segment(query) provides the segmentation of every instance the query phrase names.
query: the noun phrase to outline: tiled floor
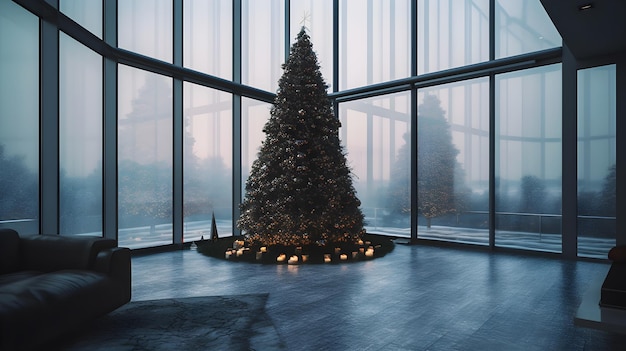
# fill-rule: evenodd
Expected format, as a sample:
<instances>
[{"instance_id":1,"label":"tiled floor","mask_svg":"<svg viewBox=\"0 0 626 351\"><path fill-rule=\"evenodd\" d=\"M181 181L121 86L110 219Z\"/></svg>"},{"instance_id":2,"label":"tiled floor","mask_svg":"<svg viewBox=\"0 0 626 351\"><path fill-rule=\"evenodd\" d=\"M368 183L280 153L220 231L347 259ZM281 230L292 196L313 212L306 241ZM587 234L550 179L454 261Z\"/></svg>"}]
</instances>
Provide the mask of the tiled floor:
<instances>
[{"instance_id":1,"label":"tiled floor","mask_svg":"<svg viewBox=\"0 0 626 351\"><path fill-rule=\"evenodd\" d=\"M606 273L609 264L600 262L567 261L551 258L445 247L396 245L395 250L385 257L367 262L330 265L279 266L229 262L204 256L194 251L186 250L133 257L133 300L140 300L191 296L269 293L267 311L289 350L594 350L626 350L626 336L573 326L573 319L582 297L593 281Z\"/></svg>"}]
</instances>

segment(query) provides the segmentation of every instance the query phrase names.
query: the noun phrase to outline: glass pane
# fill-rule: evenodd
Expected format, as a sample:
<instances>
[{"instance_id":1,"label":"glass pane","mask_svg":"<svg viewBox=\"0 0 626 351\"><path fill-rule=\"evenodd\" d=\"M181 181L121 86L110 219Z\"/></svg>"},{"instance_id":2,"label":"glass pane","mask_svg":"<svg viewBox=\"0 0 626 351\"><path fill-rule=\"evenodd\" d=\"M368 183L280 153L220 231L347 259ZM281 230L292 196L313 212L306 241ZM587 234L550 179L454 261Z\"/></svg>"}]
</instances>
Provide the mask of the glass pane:
<instances>
[{"instance_id":1,"label":"glass pane","mask_svg":"<svg viewBox=\"0 0 626 351\"><path fill-rule=\"evenodd\" d=\"M411 13L409 0L390 1L386 0L375 0L367 1L367 5L361 0L340 0L340 27L339 32L340 58L339 69L341 90L407 77L410 75L410 51Z\"/></svg>"},{"instance_id":2,"label":"glass pane","mask_svg":"<svg viewBox=\"0 0 626 351\"><path fill-rule=\"evenodd\" d=\"M118 65L118 207L119 245L134 248L169 244L173 243L172 226L172 151L173 147L172 134L172 79L142 70Z\"/></svg>"},{"instance_id":3,"label":"glass pane","mask_svg":"<svg viewBox=\"0 0 626 351\"><path fill-rule=\"evenodd\" d=\"M60 232L64 234L78 234L89 233L101 236L102 228L102 113L102 57L61 32L60 37L59 78L60 140L59 150L60 174Z\"/></svg>"},{"instance_id":4,"label":"glass pane","mask_svg":"<svg viewBox=\"0 0 626 351\"><path fill-rule=\"evenodd\" d=\"M252 164L258 157L259 150L266 136L263 130L266 123L270 117L271 104L258 101L246 98L242 98L242 124L241 139L242 149L241 153L242 161L242 189L245 189L245 183L249 175Z\"/></svg>"},{"instance_id":5,"label":"glass pane","mask_svg":"<svg viewBox=\"0 0 626 351\"><path fill-rule=\"evenodd\" d=\"M473 80L418 90L418 176L417 180L418 194L418 237L439 240L485 245L489 243L489 83L487 78Z\"/></svg>"},{"instance_id":6,"label":"glass pane","mask_svg":"<svg viewBox=\"0 0 626 351\"><path fill-rule=\"evenodd\" d=\"M202 238L209 239L213 215L215 216L219 237L232 236L232 209L233 205L232 194L232 95L212 89L184 82L184 113L185 125L183 149L184 153L183 173L184 177L184 241L188 242Z\"/></svg>"},{"instance_id":7,"label":"glass pane","mask_svg":"<svg viewBox=\"0 0 626 351\"><path fill-rule=\"evenodd\" d=\"M39 19L11 1L0 1L0 78L0 135L0 215L0 227L11 227L23 234L39 233L39 77Z\"/></svg>"},{"instance_id":8,"label":"glass pane","mask_svg":"<svg viewBox=\"0 0 626 351\"><path fill-rule=\"evenodd\" d=\"M285 30L284 1L276 0L242 0L242 83L264 90L275 92L278 87L278 81L283 72L281 66L285 62L284 43Z\"/></svg>"},{"instance_id":9,"label":"glass pane","mask_svg":"<svg viewBox=\"0 0 626 351\"><path fill-rule=\"evenodd\" d=\"M172 0L135 0L131 1L118 1L118 47L125 49L144 55L168 62L172 62L173 56L173 12Z\"/></svg>"},{"instance_id":10,"label":"glass pane","mask_svg":"<svg viewBox=\"0 0 626 351\"><path fill-rule=\"evenodd\" d=\"M366 232L410 237L410 218L411 214L410 201L410 91L396 94L342 103L339 111L341 123L340 136L347 155L348 163L354 174L353 183L361 203L361 209L365 217Z\"/></svg>"},{"instance_id":11,"label":"glass pane","mask_svg":"<svg viewBox=\"0 0 626 351\"><path fill-rule=\"evenodd\" d=\"M232 1L228 0L215 1L195 0L185 0L183 4L183 52L184 66L199 71L226 79L232 80Z\"/></svg>"},{"instance_id":12,"label":"glass pane","mask_svg":"<svg viewBox=\"0 0 626 351\"><path fill-rule=\"evenodd\" d=\"M547 66L504 74L496 76L496 215L496 245L500 246L552 252L561 252L561 204L562 180L561 153L562 148L561 131L562 108L561 87L561 64Z\"/></svg>"},{"instance_id":13,"label":"glass pane","mask_svg":"<svg viewBox=\"0 0 626 351\"><path fill-rule=\"evenodd\" d=\"M578 255L586 257L606 258L609 250L616 245L616 112L616 65L607 65L578 71L578 151Z\"/></svg>"},{"instance_id":14,"label":"glass pane","mask_svg":"<svg viewBox=\"0 0 626 351\"><path fill-rule=\"evenodd\" d=\"M467 1L449 0L418 0L418 74L422 74L461 66L489 60L489 0L471 0Z\"/></svg>"},{"instance_id":15,"label":"glass pane","mask_svg":"<svg viewBox=\"0 0 626 351\"><path fill-rule=\"evenodd\" d=\"M102 0L60 0L60 9L63 13L88 30L100 38L102 38L102 19L103 15L102 10L103 7Z\"/></svg>"},{"instance_id":16,"label":"glass pane","mask_svg":"<svg viewBox=\"0 0 626 351\"><path fill-rule=\"evenodd\" d=\"M562 46L562 41L560 36L539 0L496 0L495 5L495 37L495 57L499 58L517 55Z\"/></svg>"},{"instance_id":17,"label":"glass pane","mask_svg":"<svg viewBox=\"0 0 626 351\"><path fill-rule=\"evenodd\" d=\"M293 43L297 34L300 30L302 26L305 26L318 59L320 70L325 81L329 86L329 91L332 91L333 73L333 41L330 39L333 38L333 0L290 0L290 39Z\"/></svg>"}]
</instances>

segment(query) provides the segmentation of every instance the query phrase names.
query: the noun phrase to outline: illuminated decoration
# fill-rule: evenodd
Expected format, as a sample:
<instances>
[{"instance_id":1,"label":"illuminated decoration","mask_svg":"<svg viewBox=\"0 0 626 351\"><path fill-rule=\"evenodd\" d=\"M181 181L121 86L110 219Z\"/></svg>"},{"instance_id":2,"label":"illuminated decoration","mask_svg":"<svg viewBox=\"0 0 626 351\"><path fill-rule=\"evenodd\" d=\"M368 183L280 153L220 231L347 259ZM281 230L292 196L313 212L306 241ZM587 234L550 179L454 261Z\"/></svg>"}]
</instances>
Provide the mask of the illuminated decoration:
<instances>
[{"instance_id":1,"label":"illuminated decoration","mask_svg":"<svg viewBox=\"0 0 626 351\"><path fill-rule=\"evenodd\" d=\"M302 264L340 264L367 260L383 256L393 250L394 245L390 238L365 233L364 220L352 181L352 175L339 139L340 122L334 115L332 105L327 95L327 86L322 78L317 60L308 36L303 27L292 47L289 59L283 66L284 71L270 117L263 130L266 135L246 183L246 191L237 225L245 235L198 241L197 252L222 259L268 264L285 264L291 267Z\"/></svg>"},{"instance_id":2,"label":"illuminated decoration","mask_svg":"<svg viewBox=\"0 0 626 351\"><path fill-rule=\"evenodd\" d=\"M341 124L334 115L332 105L327 95L327 86L323 79L308 35L303 27L291 49L290 55L283 67L284 73L279 82L279 87L270 117L263 130L266 135L257 158L252 165L250 175L246 183L246 194L241 206L241 215L236 225L245 233L245 243L251 247L262 246L269 247L279 245L301 247L307 245L323 245L341 243L357 243L365 233L360 203L352 183L352 174L347 164L338 133Z\"/></svg>"}]
</instances>

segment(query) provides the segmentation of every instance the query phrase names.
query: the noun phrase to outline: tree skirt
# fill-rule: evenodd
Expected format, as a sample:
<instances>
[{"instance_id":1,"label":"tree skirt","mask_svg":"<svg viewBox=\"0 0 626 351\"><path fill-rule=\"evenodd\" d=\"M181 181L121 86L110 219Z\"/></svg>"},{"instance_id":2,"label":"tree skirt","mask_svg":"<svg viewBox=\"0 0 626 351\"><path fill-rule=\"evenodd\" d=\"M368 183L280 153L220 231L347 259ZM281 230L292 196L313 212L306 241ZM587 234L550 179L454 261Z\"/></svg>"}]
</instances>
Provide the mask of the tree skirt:
<instances>
[{"instance_id":1,"label":"tree skirt","mask_svg":"<svg viewBox=\"0 0 626 351\"><path fill-rule=\"evenodd\" d=\"M74 351L87 350L93 351L100 350L260 350L268 349L281 350L285 347L264 309L268 294L251 294L247 295L195 297L140 301L133 301L89 325L83 332L59 345L59 349Z\"/></svg>"}]
</instances>

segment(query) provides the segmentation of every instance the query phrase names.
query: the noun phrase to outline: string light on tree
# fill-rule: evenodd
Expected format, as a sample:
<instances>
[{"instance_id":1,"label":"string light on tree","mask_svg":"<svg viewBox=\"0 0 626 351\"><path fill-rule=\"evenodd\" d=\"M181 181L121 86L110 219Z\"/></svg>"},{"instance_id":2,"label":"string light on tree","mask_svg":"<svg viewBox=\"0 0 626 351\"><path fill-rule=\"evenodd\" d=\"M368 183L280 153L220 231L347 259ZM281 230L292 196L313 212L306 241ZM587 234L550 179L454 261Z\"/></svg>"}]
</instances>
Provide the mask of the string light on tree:
<instances>
[{"instance_id":1,"label":"string light on tree","mask_svg":"<svg viewBox=\"0 0 626 351\"><path fill-rule=\"evenodd\" d=\"M303 26L291 48L290 55L283 67L284 73L280 79L276 98L270 113L270 117L263 130L266 135L246 183L246 194L241 206L241 214L237 226L243 230L250 244L271 245L304 245L315 244L322 245L328 242L357 242L365 233L360 203L352 183L352 176L337 134L341 124L334 115L331 103L327 95L327 86L322 77L315 53L304 25L310 16L304 14Z\"/></svg>"}]
</instances>

